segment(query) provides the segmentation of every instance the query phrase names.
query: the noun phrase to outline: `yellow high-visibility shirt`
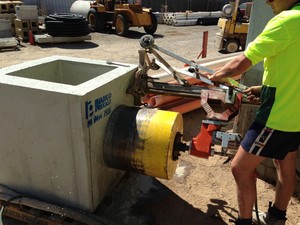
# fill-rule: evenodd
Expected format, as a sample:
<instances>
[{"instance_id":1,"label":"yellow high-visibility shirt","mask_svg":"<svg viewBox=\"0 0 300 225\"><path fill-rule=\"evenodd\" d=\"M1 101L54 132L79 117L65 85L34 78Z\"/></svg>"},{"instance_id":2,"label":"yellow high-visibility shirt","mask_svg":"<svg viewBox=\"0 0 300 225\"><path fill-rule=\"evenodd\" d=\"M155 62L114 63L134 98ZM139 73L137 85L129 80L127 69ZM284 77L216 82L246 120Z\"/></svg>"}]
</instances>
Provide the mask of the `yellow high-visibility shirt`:
<instances>
[{"instance_id":1,"label":"yellow high-visibility shirt","mask_svg":"<svg viewBox=\"0 0 300 225\"><path fill-rule=\"evenodd\" d=\"M261 105L256 116L257 121L273 129L290 132L296 132L300 131L300 44L300 5L296 5L290 10L286 10L275 16L270 20L260 35L252 42L248 46L244 53L245 55L254 65L263 60L264 62L263 86L261 96Z\"/></svg>"}]
</instances>

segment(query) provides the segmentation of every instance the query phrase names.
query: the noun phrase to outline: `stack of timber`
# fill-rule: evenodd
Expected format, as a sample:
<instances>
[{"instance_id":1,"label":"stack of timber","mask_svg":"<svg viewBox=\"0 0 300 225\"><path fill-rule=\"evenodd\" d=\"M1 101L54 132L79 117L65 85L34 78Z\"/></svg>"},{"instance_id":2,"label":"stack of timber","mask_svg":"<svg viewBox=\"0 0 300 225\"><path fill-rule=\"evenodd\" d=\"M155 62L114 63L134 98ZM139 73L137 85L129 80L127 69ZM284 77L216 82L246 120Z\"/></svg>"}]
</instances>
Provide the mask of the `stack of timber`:
<instances>
[{"instance_id":1,"label":"stack of timber","mask_svg":"<svg viewBox=\"0 0 300 225\"><path fill-rule=\"evenodd\" d=\"M199 21L203 20L203 18L212 19L216 19L216 20L221 17L221 11L209 12L194 12L186 11L188 12L168 13L164 13L163 18L163 20L164 24L176 26L181 26L198 25L202 25Z\"/></svg>"},{"instance_id":2,"label":"stack of timber","mask_svg":"<svg viewBox=\"0 0 300 225\"><path fill-rule=\"evenodd\" d=\"M52 36L48 34L40 34L38 35L34 35L34 42L40 44L45 44L50 43L48 44L61 43L67 43L78 42L82 42L87 40L91 40L91 35L80 36L76 37L58 37Z\"/></svg>"},{"instance_id":3,"label":"stack of timber","mask_svg":"<svg viewBox=\"0 0 300 225\"><path fill-rule=\"evenodd\" d=\"M19 44L17 40L13 37L9 37L11 38L0 38L0 51L15 50L19 49L18 48L18 44Z\"/></svg>"}]
</instances>

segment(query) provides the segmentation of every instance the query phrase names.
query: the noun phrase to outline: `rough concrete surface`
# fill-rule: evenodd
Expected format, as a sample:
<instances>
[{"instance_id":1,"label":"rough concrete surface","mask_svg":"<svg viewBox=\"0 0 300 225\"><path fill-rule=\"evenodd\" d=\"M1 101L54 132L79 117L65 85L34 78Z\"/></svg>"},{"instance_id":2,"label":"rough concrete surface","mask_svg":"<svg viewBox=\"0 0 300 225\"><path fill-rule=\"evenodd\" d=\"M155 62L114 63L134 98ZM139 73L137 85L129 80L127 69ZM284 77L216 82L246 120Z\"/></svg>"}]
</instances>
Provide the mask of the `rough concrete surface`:
<instances>
[{"instance_id":1,"label":"rough concrete surface","mask_svg":"<svg viewBox=\"0 0 300 225\"><path fill-rule=\"evenodd\" d=\"M216 156L205 159L197 158L184 153L180 158L175 176L169 181L153 178L143 175L129 173L122 181L118 187L103 203L97 210L97 214L111 220L117 225L218 225L233 224L228 221L238 216L234 181L230 172L230 163L226 161L228 157ZM139 38L144 34L142 29L131 29L128 37L119 37L112 33L92 33L92 40L84 43L46 44L33 46L23 43L19 51L8 51L0 53L0 68L39 58L55 55L60 55L138 64ZM205 26L175 27L163 25L159 25L157 32L154 36L157 44L190 60L195 60L202 49L202 38L204 30L209 32L208 50L207 57L210 58L222 55L214 46L215 35L218 29L216 26ZM201 119L205 118L202 110L196 110L184 115L184 140L189 141L199 133ZM269 201L273 201L274 191L274 186L258 179L258 205L261 210L267 210ZM286 225L295 225L300 224L300 205L299 198L293 197L288 210L288 220ZM183 64L167 56L164 58L173 66L181 68ZM23 223L5 219L4 224L15 225Z\"/></svg>"}]
</instances>

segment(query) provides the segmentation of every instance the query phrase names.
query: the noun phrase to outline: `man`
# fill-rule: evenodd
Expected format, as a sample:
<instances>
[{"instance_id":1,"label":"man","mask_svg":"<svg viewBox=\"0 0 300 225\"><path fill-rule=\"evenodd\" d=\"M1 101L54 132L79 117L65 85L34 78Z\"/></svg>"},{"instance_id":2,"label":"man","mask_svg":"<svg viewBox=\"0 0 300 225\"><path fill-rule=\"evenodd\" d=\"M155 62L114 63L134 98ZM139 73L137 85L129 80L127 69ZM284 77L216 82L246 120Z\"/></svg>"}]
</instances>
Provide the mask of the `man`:
<instances>
[{"instance_id":1,"label":"man","mask_svg":"<svg viewBox=\"0 0 300 225\"><path fill-rule=\"evenodd\" d=\"M267 3L276 15L270 20L261 34L250 44L242 55L236 57L222 68L213 74L207 77L213 81L220 82L226 82L226 77L232 77L245 72L252 66L264 60L264 70L262 86L252 87L244 92L248 95L249 100L260 100L261 104L256 115L256 119L246 134L232 162L231 167L237 186L237 195L239 211L239 217L234 224L239 225L252 225L253 221L257 224L266 225L281 225L286 223L286 211L296 183L296 156L300 141L300 63L298 59L300 50L300 2L296 0L268 0ZM266 158L273 158L278 177L276 187L275 199L274 204L270 206L267 213L260 214L260 223L258 223L254 215L252 222L252 212L256 197L256 183L255 168Z\"/></svg>"}]
</instances>

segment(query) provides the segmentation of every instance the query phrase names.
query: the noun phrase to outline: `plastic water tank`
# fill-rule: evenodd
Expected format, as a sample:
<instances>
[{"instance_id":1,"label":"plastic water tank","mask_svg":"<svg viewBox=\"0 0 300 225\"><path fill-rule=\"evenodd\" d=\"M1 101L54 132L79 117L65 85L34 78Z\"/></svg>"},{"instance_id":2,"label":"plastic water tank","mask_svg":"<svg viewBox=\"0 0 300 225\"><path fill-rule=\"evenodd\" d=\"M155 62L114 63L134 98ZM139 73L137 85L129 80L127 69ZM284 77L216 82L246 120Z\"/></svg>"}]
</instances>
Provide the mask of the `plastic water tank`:
<instances>
[{"instance_id":1,"label":"plastic water tank","mask_svg":"<svg viewBox=\"0 0 300 225\"><path fill-rule=\"evenodd\" d=\"M70 9L70 13L71 13L84 16L86 19L87 17L87 15L90 8L90 3L94 1L88 1L78 0L76 1L71 5Z\"/></svg>"}]
</instances>

